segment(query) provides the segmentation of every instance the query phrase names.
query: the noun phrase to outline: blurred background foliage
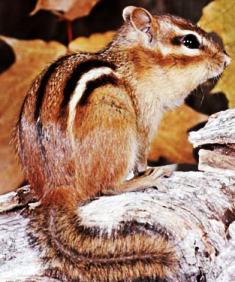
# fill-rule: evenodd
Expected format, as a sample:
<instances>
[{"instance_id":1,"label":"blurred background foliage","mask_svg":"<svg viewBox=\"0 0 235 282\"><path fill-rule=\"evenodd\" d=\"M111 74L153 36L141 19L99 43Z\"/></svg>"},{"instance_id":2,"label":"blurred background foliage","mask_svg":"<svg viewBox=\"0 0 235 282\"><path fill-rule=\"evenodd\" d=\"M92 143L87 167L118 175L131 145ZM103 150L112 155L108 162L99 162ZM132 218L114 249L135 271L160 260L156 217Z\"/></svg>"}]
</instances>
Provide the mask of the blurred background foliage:
<instances>
[{"instance_id":1,"label":"blurred background foliage","mask_svg":"<svg viewBox=\"0 0 235 282\"><path fill-rule=\"evenodd\" d=\"M95 52L103 48L112 38L116 30L122 23L122 9L128 5L142 6L154 14L161 14L170 13L186 18L203 27L218 41L223 43L228 53L233 57L235 56L235 0L144 0L140 1L116 0L13 0L4 1L0 2L0 131L0 194L9 191L22 185L24 178L11 141L11 134L15 124L22 101L34 77L47 65L58 57L69 52L86 51ZM149 163L153 165L160 165L168 163L181 163L180 168L185 170L196 168L192 147L187 140L187 132L193 128L200 128L206 121L209 115L235 105L235 94L233 84L235 68L233 62L218 83L213 80L209 81L190 94L181 108L166 114L154 139L149 157Z\"/></svg>"}]
</instances>

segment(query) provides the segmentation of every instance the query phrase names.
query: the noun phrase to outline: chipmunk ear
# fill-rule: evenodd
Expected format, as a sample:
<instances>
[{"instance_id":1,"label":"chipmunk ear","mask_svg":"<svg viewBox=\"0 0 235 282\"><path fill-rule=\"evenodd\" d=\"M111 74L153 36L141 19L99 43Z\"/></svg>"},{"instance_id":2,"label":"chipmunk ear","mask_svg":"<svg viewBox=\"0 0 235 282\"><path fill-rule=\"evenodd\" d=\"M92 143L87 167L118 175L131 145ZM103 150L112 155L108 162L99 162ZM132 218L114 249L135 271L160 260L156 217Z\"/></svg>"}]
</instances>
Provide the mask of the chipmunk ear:
<instances>
[{"instance_id":1,"label":"chipmunk ear","mask_svg":"<svg viewBox=\"0 0 235 282\"><path fill-rule=\"evenodd\" d=\"M153 35L153 26L152 28L153 22L153 18L151 14L146 10L143 8L131 6L127 6L123 11L123 18L125 22L130 22L135 29L146 34L148 37L150 41L152 41Z\"/></svg>"}]
</instances>

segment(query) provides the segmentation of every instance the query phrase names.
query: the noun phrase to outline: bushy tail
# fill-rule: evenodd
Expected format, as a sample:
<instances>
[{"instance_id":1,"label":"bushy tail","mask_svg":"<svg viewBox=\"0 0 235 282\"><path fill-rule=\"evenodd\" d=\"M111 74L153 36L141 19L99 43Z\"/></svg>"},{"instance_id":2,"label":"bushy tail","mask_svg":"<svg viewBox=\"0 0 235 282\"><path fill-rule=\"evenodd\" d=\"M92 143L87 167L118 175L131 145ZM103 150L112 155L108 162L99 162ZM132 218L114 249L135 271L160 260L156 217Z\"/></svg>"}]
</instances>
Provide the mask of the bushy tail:
<instances>
[{"instance_id":1,"label":"bushy tail","mask_svg":"<svg viewBox=\"0 0 235 282\"><path fill-rule=\"evenodd\" d=\"M176 263L176 257L172 246L165 234L160 234L154 227L134 222L126 222L111 234L104 233L101 229L87 227L81 224L76 208L65 205L61 206L58 202L53 205L43 205L39 206L32 211L30 215L29 232L31 239L38 244L42 253L42 257L47 266L51 270L51 274L62 281L103 282L132 281L157 281L158 278L166 278L174 270ZM66 197L62 199L66 203Z\"/></svg>"}]
</instances>

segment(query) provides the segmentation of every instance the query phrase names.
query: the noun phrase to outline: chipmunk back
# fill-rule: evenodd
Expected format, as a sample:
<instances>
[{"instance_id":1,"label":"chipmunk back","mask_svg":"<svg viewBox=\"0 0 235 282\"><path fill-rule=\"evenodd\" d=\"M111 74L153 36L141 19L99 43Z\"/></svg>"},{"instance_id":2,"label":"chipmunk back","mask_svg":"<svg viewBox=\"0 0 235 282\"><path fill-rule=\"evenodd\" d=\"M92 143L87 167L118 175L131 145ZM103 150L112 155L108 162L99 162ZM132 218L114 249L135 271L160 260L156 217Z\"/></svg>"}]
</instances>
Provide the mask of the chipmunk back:
<instances>
[{"instance_id":1,"label":"chipmunk back","mask_svg":"<svg viewBox=\"0 0 235 282\"><path fill-rule=\"evenodd\" d=\"M29 234L41 248L43 260L51 270L50 274L64 281L132 281L146 277L154 281L158 278L168 278L177 268L177 259L172 242L164 232L158 234L146 229L136 227L127 234L119 230L110 235L104 235L81 224L79 218L77 207L99 195L141 190L149 186L158 176L157 169L146 171L147 157L149 146L163 113L183 103L186 96L199 85L209 79L220 75L230 60L223 48L216 43L200 28L181 18L170 16L152 16L146 9L130 6L123 10L124 23L109 46L101 52L95 54L83 53L71 54L60 58L44 70L36 79L30 89L22 106L17 125L16 136L17 146L26 177L40 201L40 205L33 210L30 215ZM136 176L126 182L127 175L134 171Z\"/></svg>"}]
</instances>

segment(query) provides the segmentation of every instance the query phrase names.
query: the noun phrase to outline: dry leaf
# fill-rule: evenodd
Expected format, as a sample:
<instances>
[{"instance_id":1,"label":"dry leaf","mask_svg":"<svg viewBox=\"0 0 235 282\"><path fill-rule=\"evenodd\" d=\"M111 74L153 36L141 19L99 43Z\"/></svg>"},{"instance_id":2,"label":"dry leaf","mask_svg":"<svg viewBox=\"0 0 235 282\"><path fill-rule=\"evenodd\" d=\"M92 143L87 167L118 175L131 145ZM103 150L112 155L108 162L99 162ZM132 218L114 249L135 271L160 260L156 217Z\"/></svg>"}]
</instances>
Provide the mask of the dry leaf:
<instances>
[{"instance_id":1,"label":"dry leaf","mask_svg":"<svg viewBox=\"0 0 235 282\"><path fill-rule=\"evenodd\" d=\"M228 98L230 107L235 107L235 87L234 83L235 63L235 9L235 0L215 0L203 9L203 15L199 21L199 25L204 29L209 32L215 32L222 37L225 47L228 53L232 58L232 62L228 68L224 73L222 77L212 92L224 92Z\"/></svg>"},{"instance_id":2,"label":"dry leaf","mask_svg":"<svg viewBox=\"0 0 235 282\"><path fill-rule=\"evenodd\" d=\"M0 138L0 193L6 192L15 188L23 181L23 176L15 155L13 144L10 145L12 131L17 119L18 113L24 97L35 76L50 62L59 56L66 53L66 48L61 44L54 42L46 43L41 40L36 40L28 41L12 39L13 38L0 37L4 41L13 48L16 58L16 62L6 71L0 75L0 126L1 129Z\"/></svg>"},{"instance_id":3,"label":"dry leaf","mask_svg":"<svg viewBox=\"0 0 235 282\"><path fill-rule=\"evenodd\" d=\"M61 1L55 0L38 0L36 6L32 12L31 13L32 15L36 13L38 11L42 9L44 10L48 10L59 16L63 18L71 21L77 18L82 17L83 17L89 14L92 9L99 1L100 0L59 0Z\"/></svg>"},{"instance_id":4,"label":"dry leaf","mask_svg":"<svg viewBox=\"0 0 235 282\"><path fill-rule=\"evenodd\" d=\"M179 108L171 112L166 113L160 125L158 132L153 141L151 146L151 150L149 156L149 160L156 160L160 157L165 157L170 161L176 163L195 163L192 154L192 145L188 141L188 135L187 131L192 127L201 122L205 121L208 117L202 114L198 113L189 107L184 105Z\"/></svg>"},{"instance_id":5,"label":"dry leaf","mask_svg":"<svg viewBox=\"0 0 235 282\"><path fill-rule=\"evenodd\" d=\"M96 33L92 35L89 37L80 37L70 42L69 46L69 50L73 51L74 52L97 52L104 48L112 39L115 33L116 32L108 31L110 32L102 33Z\"/></svg>"}]
</instances>

